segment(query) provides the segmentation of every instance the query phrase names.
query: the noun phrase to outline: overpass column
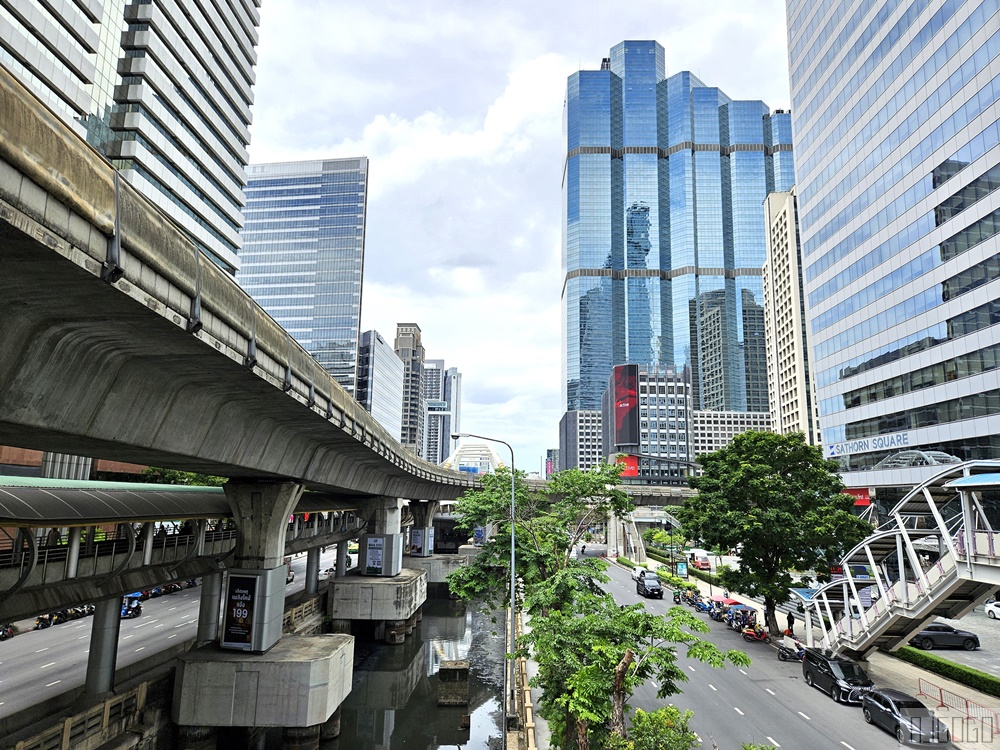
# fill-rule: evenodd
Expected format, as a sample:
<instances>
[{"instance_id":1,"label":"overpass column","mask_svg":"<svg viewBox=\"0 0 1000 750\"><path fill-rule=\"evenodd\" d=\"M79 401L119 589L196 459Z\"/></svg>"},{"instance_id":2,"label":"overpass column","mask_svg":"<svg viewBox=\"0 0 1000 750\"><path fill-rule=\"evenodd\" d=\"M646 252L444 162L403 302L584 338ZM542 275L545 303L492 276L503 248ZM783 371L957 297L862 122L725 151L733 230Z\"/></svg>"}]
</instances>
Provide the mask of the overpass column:
<instances>
[{"instance_id":1,"label":"overpass column","mask_svg":"<svg viewBox=\"0 0 1000 750\"><path fill-rule=\"evenodd\" d=\"M430 501L426 502L410 501L410 510L414 520L414 525L411 531L411 542L409 552L410 556L425 557L432 555L434 551L434 540L433 519L439 510L440 506L438 502Z\"/></svg>"},{"instance_id":2,"label":"overpass column","mask_svg":"<svg viewBox=\"0 0 1000 750\"><path fill-rule=\"evenodd\" d=\"M76 578L78 571L81 541L82 527L74 526L69 529L66 577L69 579Z\"/></svg>"},{"instance_id":3,"label":"overpass column","mask_svg":"<svg viewBox=\"0 0 1000 750\"><path fill-rule=\"evenodd\" d=\"M202 577L198 622L196 641L199 646L217 640L219 631L222 586L223 576L221 572L216 572Z\"/></svg>"},{"instance_id":4,"label":"overpass column","mask_svg":"<svg viewBox=\"0 0 1000 750\"><path fill-rule=\"evenodd\" d=\"M143 566L151 566L152 560L154 537L154 523L150 521L145 523L142 528L142 544Z\"/></svg>"},{"instance_id":5,"label":"overpass column","mask_svg":"<svg viewBox=\"0 0 1000 750\"><path fill-rule=\"evenodd\" d=\"M307 552L306 575L304 586L305 596L315 596L318 590L318 584L320 564L320 547L312 547Z\"/></svg>"},{"instance_id":6,"label":"overpass column","mask_svg":"<svg viewBox=\"0 0 1000 750\"><path fill-rule=\"evenodd\" d=\"M234 565L229 574L221 643L224 648L258 652L266 651L280 639L284 606L286 571L283 562L288 519L303 491L302 485L292 482L273 482L230 480L224 487L237 527Z\"/></svg>"},{"instance_id":7,"label":"overpass column","mask_svg":"<svg viewBox=\"0 0 1000 750\"><path fill-rule=\"evenodd\" d=\"M359 565L361 573L367 575L395 576L399 574L402 566L402 541L401 526L403 499L389 497L374 499L374 515L368 529L374 528L374 533L367 533L362 536L359 552Z\"/></svg>"},{"instance_id":8,"label":"overpass column","mask_svg":"<svg viewBox=\"0 0 1000 750\"><path fill-rule=\"evenodd\" d=\"M120 629L121 597L113 597L96 602L92 625L92 629L84 694L88 696L93 696L109 693L113 690L116 667L118 638Z\"/></svg>"},{"instance_id":9,"label":"overpass column","mask_svg":"<svg viewBox=\"0 0 1000 750\"><path fill-rule=\"evenodd\" d=\"M346 576L348 556L348 540L344 540L337 543L335 577L340 578Z\"/></svg>"}]
</instances>

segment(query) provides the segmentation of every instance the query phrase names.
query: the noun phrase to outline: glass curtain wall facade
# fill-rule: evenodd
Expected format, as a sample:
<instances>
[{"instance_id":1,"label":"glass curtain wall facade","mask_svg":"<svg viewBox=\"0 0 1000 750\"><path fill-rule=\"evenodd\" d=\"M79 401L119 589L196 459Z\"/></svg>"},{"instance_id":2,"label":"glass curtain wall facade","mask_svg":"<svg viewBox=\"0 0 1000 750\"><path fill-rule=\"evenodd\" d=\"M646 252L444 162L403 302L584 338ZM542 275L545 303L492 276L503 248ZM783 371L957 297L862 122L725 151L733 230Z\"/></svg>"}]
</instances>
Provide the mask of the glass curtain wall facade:
<instances>
[{"instance_id":1,"label":"glass curtain wall facade","mask_svg":"<svg viewBox=\"0 0 1000 750\"><path fill-rule=\"evenodd\" d=\"M394 345L394 351L404 364L404 379L402 409L402 428L400 434L400 443L416 456L423 457L426 411L426 405L423 395L423 375L426 356L422 342L420 326L414 323L398 323Z\"/></svg>"},{"instance_id":2,"label":"glass curtain wall facade","mask_svg":"<svg viewBox=\"0 0 1000 750\"><path fill-rule=\"evenodd\" d=\"M355 390L361 308L368 165L367 157L354 158L254 165L249 166L242 258L244 263L237 277L243 288L351 394Z\"/></svg>"},{"instance_id":3,"label":"glass curtain wall facade","mask_svg":"<svg viewBox=\"0 0 1000 750\"><path fill-rule=\"evenodd\" d=\"M765 231L761 205L768 193L793 187L790 113L771 113L761 101L735 101L686 71L665 77L663 48L654 41L625 41L613 48L599 70L579 71L568 78L564 117L567 150L563 187L563 399L566 412L598 409L614 365L628 363L654 370L670 370L691 378L694 408L756 412L768 409L761 270L765 251Z\"/></svg>"},{"instance_id":4,"label":"glass curtain wall facade","mask_svg":"<svg viewBox=\"0 0 1000 750\"><path fill-rule=\"evenodd\" d=\"M429 360L425 361L423 374L422 389L427 412L425 418L424 449L424 458L430 462L439 464L445 461L457 446L457 441L451 439L451 434L461 432L461 375L456 368L446 368L443 360Z\"/></svg>"},{"instance_id":5,"label":"glass curtain wall facade","mask_svg":"<svg viewBox=\"0 0 1000 750\"><path fill-rule=\"evenodd\" d=\"M0 6L0 63L118 168L122 176L178 223L207 255L232 274L238 267L239 236L246 175L260 0L245 0L237 3L212 0L179 8L173 3L139 2L135 0L75 0L57 3L22 0Z\"/></svg>"},{"instance_id":6,"label":"glass curtain wall facade","mask_svg":"<svg viewBox=\"0 0 1000 750\"><path fill-rule=\"evenodd\" d=\"M399 440L402 424L404 365L393 349L376 330L363 332L359 346L356 398L381 426L387 430L394 440Z\"/></svg>"},{"instance_id":7,"label":"glass curtain wall facade","mask_svg":"<svg viewBox=\"0 0 1000 750\"><path fill-rule=\"evenodd\" d=\"M909 487L946 462L1000 456L1000 135L1000 3L996 0L854 0L847 2L789 0L788 10L791 92L795 117L799 204L805 288L823 446L826 454L839 460L849 487Z\"/></svg>"}]
</instances>

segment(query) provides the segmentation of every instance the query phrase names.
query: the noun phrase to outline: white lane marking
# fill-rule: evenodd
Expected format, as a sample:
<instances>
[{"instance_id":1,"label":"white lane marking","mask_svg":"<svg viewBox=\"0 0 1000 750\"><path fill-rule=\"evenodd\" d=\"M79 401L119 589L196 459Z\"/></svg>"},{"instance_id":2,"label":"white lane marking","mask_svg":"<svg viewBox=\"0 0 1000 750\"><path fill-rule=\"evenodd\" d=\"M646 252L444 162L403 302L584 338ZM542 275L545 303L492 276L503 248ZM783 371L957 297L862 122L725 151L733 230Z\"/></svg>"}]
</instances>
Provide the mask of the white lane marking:
<instances>
[{"instance_id":1,"label":"white lane marking","mask_svg":"<svg viewBox=\"0 0 1000 750\"><path fill-rule=\"evenodd\" d=\"M852 746L843 741L841 741L841 744L849 750L855 750Z\"/></svg>"},{"instance_id":2,"label":"white lane marking","mask_svg":"<svg viewBox=\"0 0 1000 750\"><path fill-rule=\"evenodd\" d=\"M56 680L53 682L49 683L44 686L46 687L50 687L58 684L63 680Z\"/></svg>"},{"instance_id":3,"label":"white lane marking","mask_svg":"<svg viewBox=\"0 0 1000 750\"><path fill-rule=\"evenodd\" d=\"M161 624L156 625L155 629L161 628L165 626L165 623L161 623Z\"/></svg>"},{"instance_id":4,"label":"white lane marking","mask_svg":"<svg viewBox=\"0 0 1000 750\"><path fill-rule=\"evenodd\" d=\"M44 669L51 666L55 665L58 662L52 662L47 664L41 665L40 669Z\"/></svg>"},{"instance_id":5,"label":"white lane marking","mask_svg":"<svg viewBox=\"0 0 1000 750\"><path fill-rule=\"evenodd\" d=\"M695 670L693 666L689 665L688 666L687 668L692 672L695 672Z\"/></svg>"},{"instance_id":6,"label":"white lane marking","mask_svg":"<svg viewBox=\"0 0 1000 750\"><path fill-rule=\"evenodd\" d=\"M134 652L138 652L143 650L147 647L144 646L142 647L140 647L134 650Z\"/></svg>"},{"instance_id":7,"label":"white lane marking","mask_svg":"<svg viewBox=\"0 0 1000 750\"><path fill-rule=\"evenodd\" d=\"M745 675L748 675L748 673L742 669L739 669L740 672Z\"/></svg>"},{"instance_id":8,"label":"white lane marking","mask_svg":"<svg viewBox=\"0 0 1000 750\"><path fill-rule=\"evenodd\" d=\"M177 608L176 606L168 609L168 611L173 611Z\"/></svg>"},{"instance_id":9,"label":"white lane marking","mask_svg":"<svg viewBox=\"0 0 1000 750\"><path fill-rule=\"evenodd\" d=\"M130 634L123 637L122 640L130 638L134 636L134 634Z\"/></svg>"},{"instance_id":10,"label":"white lane marking","mask_svg":"<svg viewBox=\"0 0 1000 750\"><path fill-rule=\"evenodd\" d=\"M714 685L710 684L709 683L709 687L714 691L717 691L717 689Z\"/></svg>"},{"instance_id":11,"label":"white lane marking","mask_svg":"<svg viewBox=\"0 0 1000 750\"><path fill-rule=\"evenodd\" d=\"M773 737L767 736L766 738L770 744L776 748L780 748L781 746Z\"/></svg>"},{"instance_id":12,"label":"white lane marking","mask_svg":"<svg viewBox=\"0 0 1000 750\"><path fill-rule=\"evenodd\" d=\"M742 716L745 715L743 711L741 711L738 707L734 707L734 709L736 712Z\"/></svg>"},{"instance_id":13,"label":"white lane marking","mask_svg":"<svg viewBox=\"0 0 1000 750\"><path fill-rule=\"evenodd\" d=\"M77 639L77 640L81 640L85 639L89 637L88 635L85 635L78 638Z\"/></svg>"},{"instance_id":14,"label":"white lane marking","mask_svg":"<svg viewBox=\"0 0 1000 750\"><path fill-rule=\"evenodd\" d=\"M767 692L773 696L777 695L770 689L766 688L765 687L766 692Z\"/></svg>"},{"instance_id":15,"label":"white lane marking","mask_svg":"<svg viewBox=\"0 0 1000 750\"><path fill-rule=\"evenodd\" d=\"M35 651L35 653L40 653L45 651L49 649L49 647L45 647L41 649Z\"/></svg>"},{"instance_id":16,"label":"white lane marking","mask_svg":"<svg viewBox=\"0 0 1000 750\"><path fill-rule=\"evenodd\" d=\"M178 634L173 634L169 636L168 635L168 639L171 639L177 637Z\"/></svg>"},{"instance_id":17,"label":"white lane marking","mask_svg":"<svg viewBox=\"0 0 1000 750\"><path fill-rule=\"evenodd\" d=\"M811 721L811 718L806 715L800 711L797 713L805 719Z\"/></svg>"}]
</instances>

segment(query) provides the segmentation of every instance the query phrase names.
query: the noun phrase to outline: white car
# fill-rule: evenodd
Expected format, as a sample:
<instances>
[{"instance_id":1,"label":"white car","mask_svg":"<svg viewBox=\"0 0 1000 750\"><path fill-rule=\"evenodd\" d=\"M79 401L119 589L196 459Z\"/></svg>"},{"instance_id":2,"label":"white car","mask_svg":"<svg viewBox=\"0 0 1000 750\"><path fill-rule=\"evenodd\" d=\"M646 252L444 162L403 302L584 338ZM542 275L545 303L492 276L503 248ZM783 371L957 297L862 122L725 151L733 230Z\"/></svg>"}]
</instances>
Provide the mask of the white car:
<instances>
[{"instance_id":1,"label":"white car","mask_svg":"<svg viewBox=\"0 0 1000 750\"><path fill-rule=\"evenodd\" d=\"M1000 600L995 600L986 603L984 608L987 615L990 619L996 619L1000 618Z\"/></svg>"},{"instance_id":2,"label":"white car","mask_svg":"<svg viewBox=\"0 0 1000 750\"><path fill-rule=\"evenodd\" d=\"M631 576L632 580L637 581L642 574L648 569L643 566L635 566L631 572Z\"/></svg>"}]
</instances>

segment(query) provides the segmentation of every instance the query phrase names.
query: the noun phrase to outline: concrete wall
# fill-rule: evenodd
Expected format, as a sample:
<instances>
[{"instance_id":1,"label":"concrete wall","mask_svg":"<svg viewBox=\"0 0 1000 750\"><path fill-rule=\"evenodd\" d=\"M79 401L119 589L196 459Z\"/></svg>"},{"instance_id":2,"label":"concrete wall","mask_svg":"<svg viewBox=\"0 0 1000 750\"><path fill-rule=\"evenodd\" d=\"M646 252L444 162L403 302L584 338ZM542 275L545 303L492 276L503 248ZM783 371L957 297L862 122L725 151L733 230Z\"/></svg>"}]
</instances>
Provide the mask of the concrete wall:
<instances>
[{"instance_id":1,"label":"concrete wall","mask_svg":"<svg viewBox=\"0 0 1000 750\"><path fill-rule=\"evenodd\" d=\"M332 580L329 584L332 591L329 614L334 620L359 620L392 621L407 620L416 613L427 597L427 571L404 568L398 576L390 578L375 578L354 574Z\"/></svg>"}]
</instances>

